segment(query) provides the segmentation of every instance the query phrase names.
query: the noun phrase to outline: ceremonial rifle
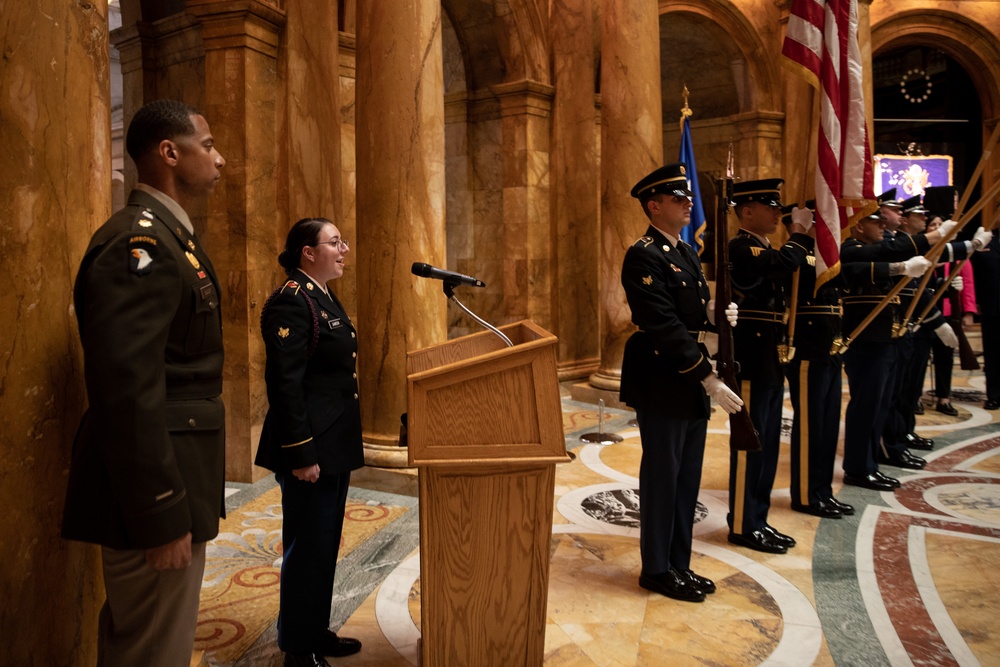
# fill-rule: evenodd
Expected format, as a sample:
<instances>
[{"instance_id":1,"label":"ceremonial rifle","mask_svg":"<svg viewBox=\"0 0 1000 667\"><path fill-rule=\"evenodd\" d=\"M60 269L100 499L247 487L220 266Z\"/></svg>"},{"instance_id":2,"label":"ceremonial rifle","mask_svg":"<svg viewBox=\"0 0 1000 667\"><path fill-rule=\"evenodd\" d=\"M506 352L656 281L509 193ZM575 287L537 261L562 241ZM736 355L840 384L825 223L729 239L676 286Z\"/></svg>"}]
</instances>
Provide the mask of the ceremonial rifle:
<instances>
[{"instance_id":1,"label":"ceremonial rifle","mask_svg":"<svg viewBox=\"0 0 1000 667\"><path fill-rule=\"evenodd\" d=\"M731 210L730 205L733 189L733 179L728 177L717 180L718 203L717 208L715 238L716 289L715 298L715 320L718 336L718 349L716 359L716 369L719 376L736 395L740 396L740 387L736 380L736 364L734 356L734 345L732 328L726 316L725 311L732 299L728 242L728 221ZM740 407L740 411L730 415L730 449L740 451L760 451L761 447L758 435L745 405Z\"/></svg>"},{"instance_id":2,"label":"ceremonial rifle","mask_svg":"<svg viewBox=\"0 0 1000 667\"><path fill-rule=\"evenodd\" d=\"M967 214L956 218L957 225L953 230L939 240L924 256L933 263L940 257L946 244L962 229L966 222L975 216L1000 191L1000 181L997 181ZM865 318L843 342L839 351L844 352L857 337L898 294L912 279L904 275L896 284L868 314ZM894 337L901 335L902 327L894 325Z\"/></svg>"}]
</instances>

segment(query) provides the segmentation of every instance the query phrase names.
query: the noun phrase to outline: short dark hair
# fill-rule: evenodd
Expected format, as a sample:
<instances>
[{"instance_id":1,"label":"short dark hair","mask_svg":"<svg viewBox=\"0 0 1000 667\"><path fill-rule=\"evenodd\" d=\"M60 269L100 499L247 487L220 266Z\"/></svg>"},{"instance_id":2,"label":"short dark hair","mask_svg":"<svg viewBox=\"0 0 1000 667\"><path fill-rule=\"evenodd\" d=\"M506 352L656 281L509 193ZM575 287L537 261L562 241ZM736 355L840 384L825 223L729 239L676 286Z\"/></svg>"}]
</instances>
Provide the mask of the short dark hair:
<instances>
[{"instance_id":1,"label":"short dark hair","mask_svg":"<svg viewBox=\"0 0 1000 667\"><path fill-rule=\"evenodd\" d=\"M323 227L328 224L334 224L331 220L319 217L301 219L294 224L289 231L286 238L285 249L279 254L278 261L288 275L300 267L301 261L301 252L304 247L316 245L319 239L319 235Z\"/></svg>"},{"instance_id":2,"label":"short dark hair","mask_svg":"<svg viewBox=\"0 0 1000 667\"><path fill-rule=\"evenodd\" d=\"M158 145L161 141L193 134L195 130L190 116L200 114L197 110L182 102L174 100L156 100L145 105L136 112L129 125L126 138L126 150L135 163Z\"/></svg>"}]
</instances>

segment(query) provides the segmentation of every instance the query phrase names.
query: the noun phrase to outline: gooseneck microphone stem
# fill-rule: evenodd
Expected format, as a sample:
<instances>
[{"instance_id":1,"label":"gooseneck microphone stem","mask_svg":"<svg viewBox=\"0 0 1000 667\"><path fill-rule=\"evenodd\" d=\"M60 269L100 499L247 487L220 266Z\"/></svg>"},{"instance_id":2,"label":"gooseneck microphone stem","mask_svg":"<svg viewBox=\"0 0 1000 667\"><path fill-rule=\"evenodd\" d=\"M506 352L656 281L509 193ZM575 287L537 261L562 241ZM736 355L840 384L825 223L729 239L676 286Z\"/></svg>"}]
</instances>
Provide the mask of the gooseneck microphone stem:
<instances>
[{"instance_id":1,"label":"gooseneck microphone stem","mask_svg":"<svg viewBox=\"0 0 1000 667\"><path fill-rule=\"evenodd\" d=\"M444 281L443 290L446 296L474 320L485 328L491 331L501 338L508 347L513 347L512 341L502 332L497 328L484 320L477 315L462 303L454 294L454 287L458 286L453 282L447 280Z\"/></svg>"}]
</instances>

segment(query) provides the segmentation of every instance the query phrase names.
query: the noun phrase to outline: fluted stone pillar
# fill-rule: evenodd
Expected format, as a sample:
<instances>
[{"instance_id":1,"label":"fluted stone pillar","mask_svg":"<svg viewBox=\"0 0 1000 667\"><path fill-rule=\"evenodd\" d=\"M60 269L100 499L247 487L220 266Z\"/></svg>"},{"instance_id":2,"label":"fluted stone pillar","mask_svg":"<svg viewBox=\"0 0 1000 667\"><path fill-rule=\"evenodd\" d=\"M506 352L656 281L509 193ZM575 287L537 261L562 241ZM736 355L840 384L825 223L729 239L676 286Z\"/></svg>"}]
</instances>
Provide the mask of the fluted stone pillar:
<instances>
[{"instance_id":1,"label":"fluted stone pillar","mask_svg":"<svg viewBox=\"0 0 1000 667\"><path fill-rule=\"evenodd\" d=\"M553 102L550 179L552 220L555 231L554 245L556 293L553 316L554 332L560 337L557 349L560 379L575 378L596 369L600 357L598 315L600 281L598 260L599 240L599 197L594 193L597 176L597 135L593 132L596 115L594 102L595 64L593 56L595 37L592 0L554 0L550 14L553 73L553 82L557 92Z\"/></svg>"},{"instance_id":2,"label":"fluted stone pillar","mask_svg":"<svg viewBox=\"0 0 1000 667\"><path fill-rule=\"evenodd\" d=\"M195 226L209 251L223 287L222 302L226 361L223 380L223 395L226 405L227 451L226 478L249 483L267 472L252 465L267 403L263 369L264 351L258 325L261 306L283 275L277 266L278 242L288 228L284 213L277 207L278 185L274 175L277 168L277 143L273 132L277 124L277 47L286 15L271 4L256 0L188 0L187 9L199 21L204 49L204 110L216 143L227 162L221 181L209 198L203 227Z\"/></svg>"},{"instance_id":3,"label":"fluted stone pillar","mask_svg":"<svg viewBox=\"0 0 1000 667\"><path fill-rule=\"evenodd\" d=\"M620 280L621 267L626 248L645 232L648 222L637 203L628 193L638 180L663 163L659 31L657 0L603 0L602 13L601 103L602 107L601 143L601 224L600 247L601 357L600 369L590 379L591 384L601 389L617 391L620 387L623 346L634 329Z\"/></svg>"},{"instance_id":4,"label":"fluted stone pillar","mask_svg":"<svg viewBox=\"0 0 1000 667\"><path fill-rule=\"evenodd\" d=\"M377 465L405 465L405 453L397 446L400 414L406 410L405 352L446 341L446 301L439 281L417 278L409 272L414 260L445 266L445 175L443 79L440 0L399 0L388 4L379 0L359 0L357 4L356 100L357 182L357 244L354 255L358 266L359 376L366 460Z\"/></svg>"},{"instance_id":5,"label":"fluted stone pillar","mask_svg":"<svg viewBox=\"0 0 1000 667\"><path fill-rule=\"evenodd\" d=\"M97 613L103 600L98 547L61 540L59 535L72 440L85 404L82 357L72 299L72 285L91 233L111 214L111 142L107 2L70 3L59 0L5 3L0 39L4 46L0 77L0 141L5 151L0 167L0 304L4 325L0 334L0 499L5 510L0 515L0 601L0 665L83 665L95 663Z\"/></svg>"}]
</instances>

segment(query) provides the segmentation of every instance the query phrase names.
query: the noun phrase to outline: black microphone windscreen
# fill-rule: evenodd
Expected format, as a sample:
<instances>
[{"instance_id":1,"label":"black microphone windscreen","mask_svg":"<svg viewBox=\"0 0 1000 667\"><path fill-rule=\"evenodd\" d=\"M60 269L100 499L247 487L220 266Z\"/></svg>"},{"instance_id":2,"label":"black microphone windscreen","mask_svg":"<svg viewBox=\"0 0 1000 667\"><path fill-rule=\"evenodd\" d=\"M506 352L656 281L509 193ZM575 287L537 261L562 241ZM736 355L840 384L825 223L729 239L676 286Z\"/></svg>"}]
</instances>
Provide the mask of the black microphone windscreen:
<instances>
[{"instance_id":1,"label":"black microphone windscreen","mask_svg":"<svg viewBox=\"0 0 1000 667\"><path fill-rule=\"evenodd\" d=\"M430 271L432 267L426 263L418 262L414 262L411 267L411 272L415 275L422 277L430 277Z\"/></svg>"}]
</instances>

